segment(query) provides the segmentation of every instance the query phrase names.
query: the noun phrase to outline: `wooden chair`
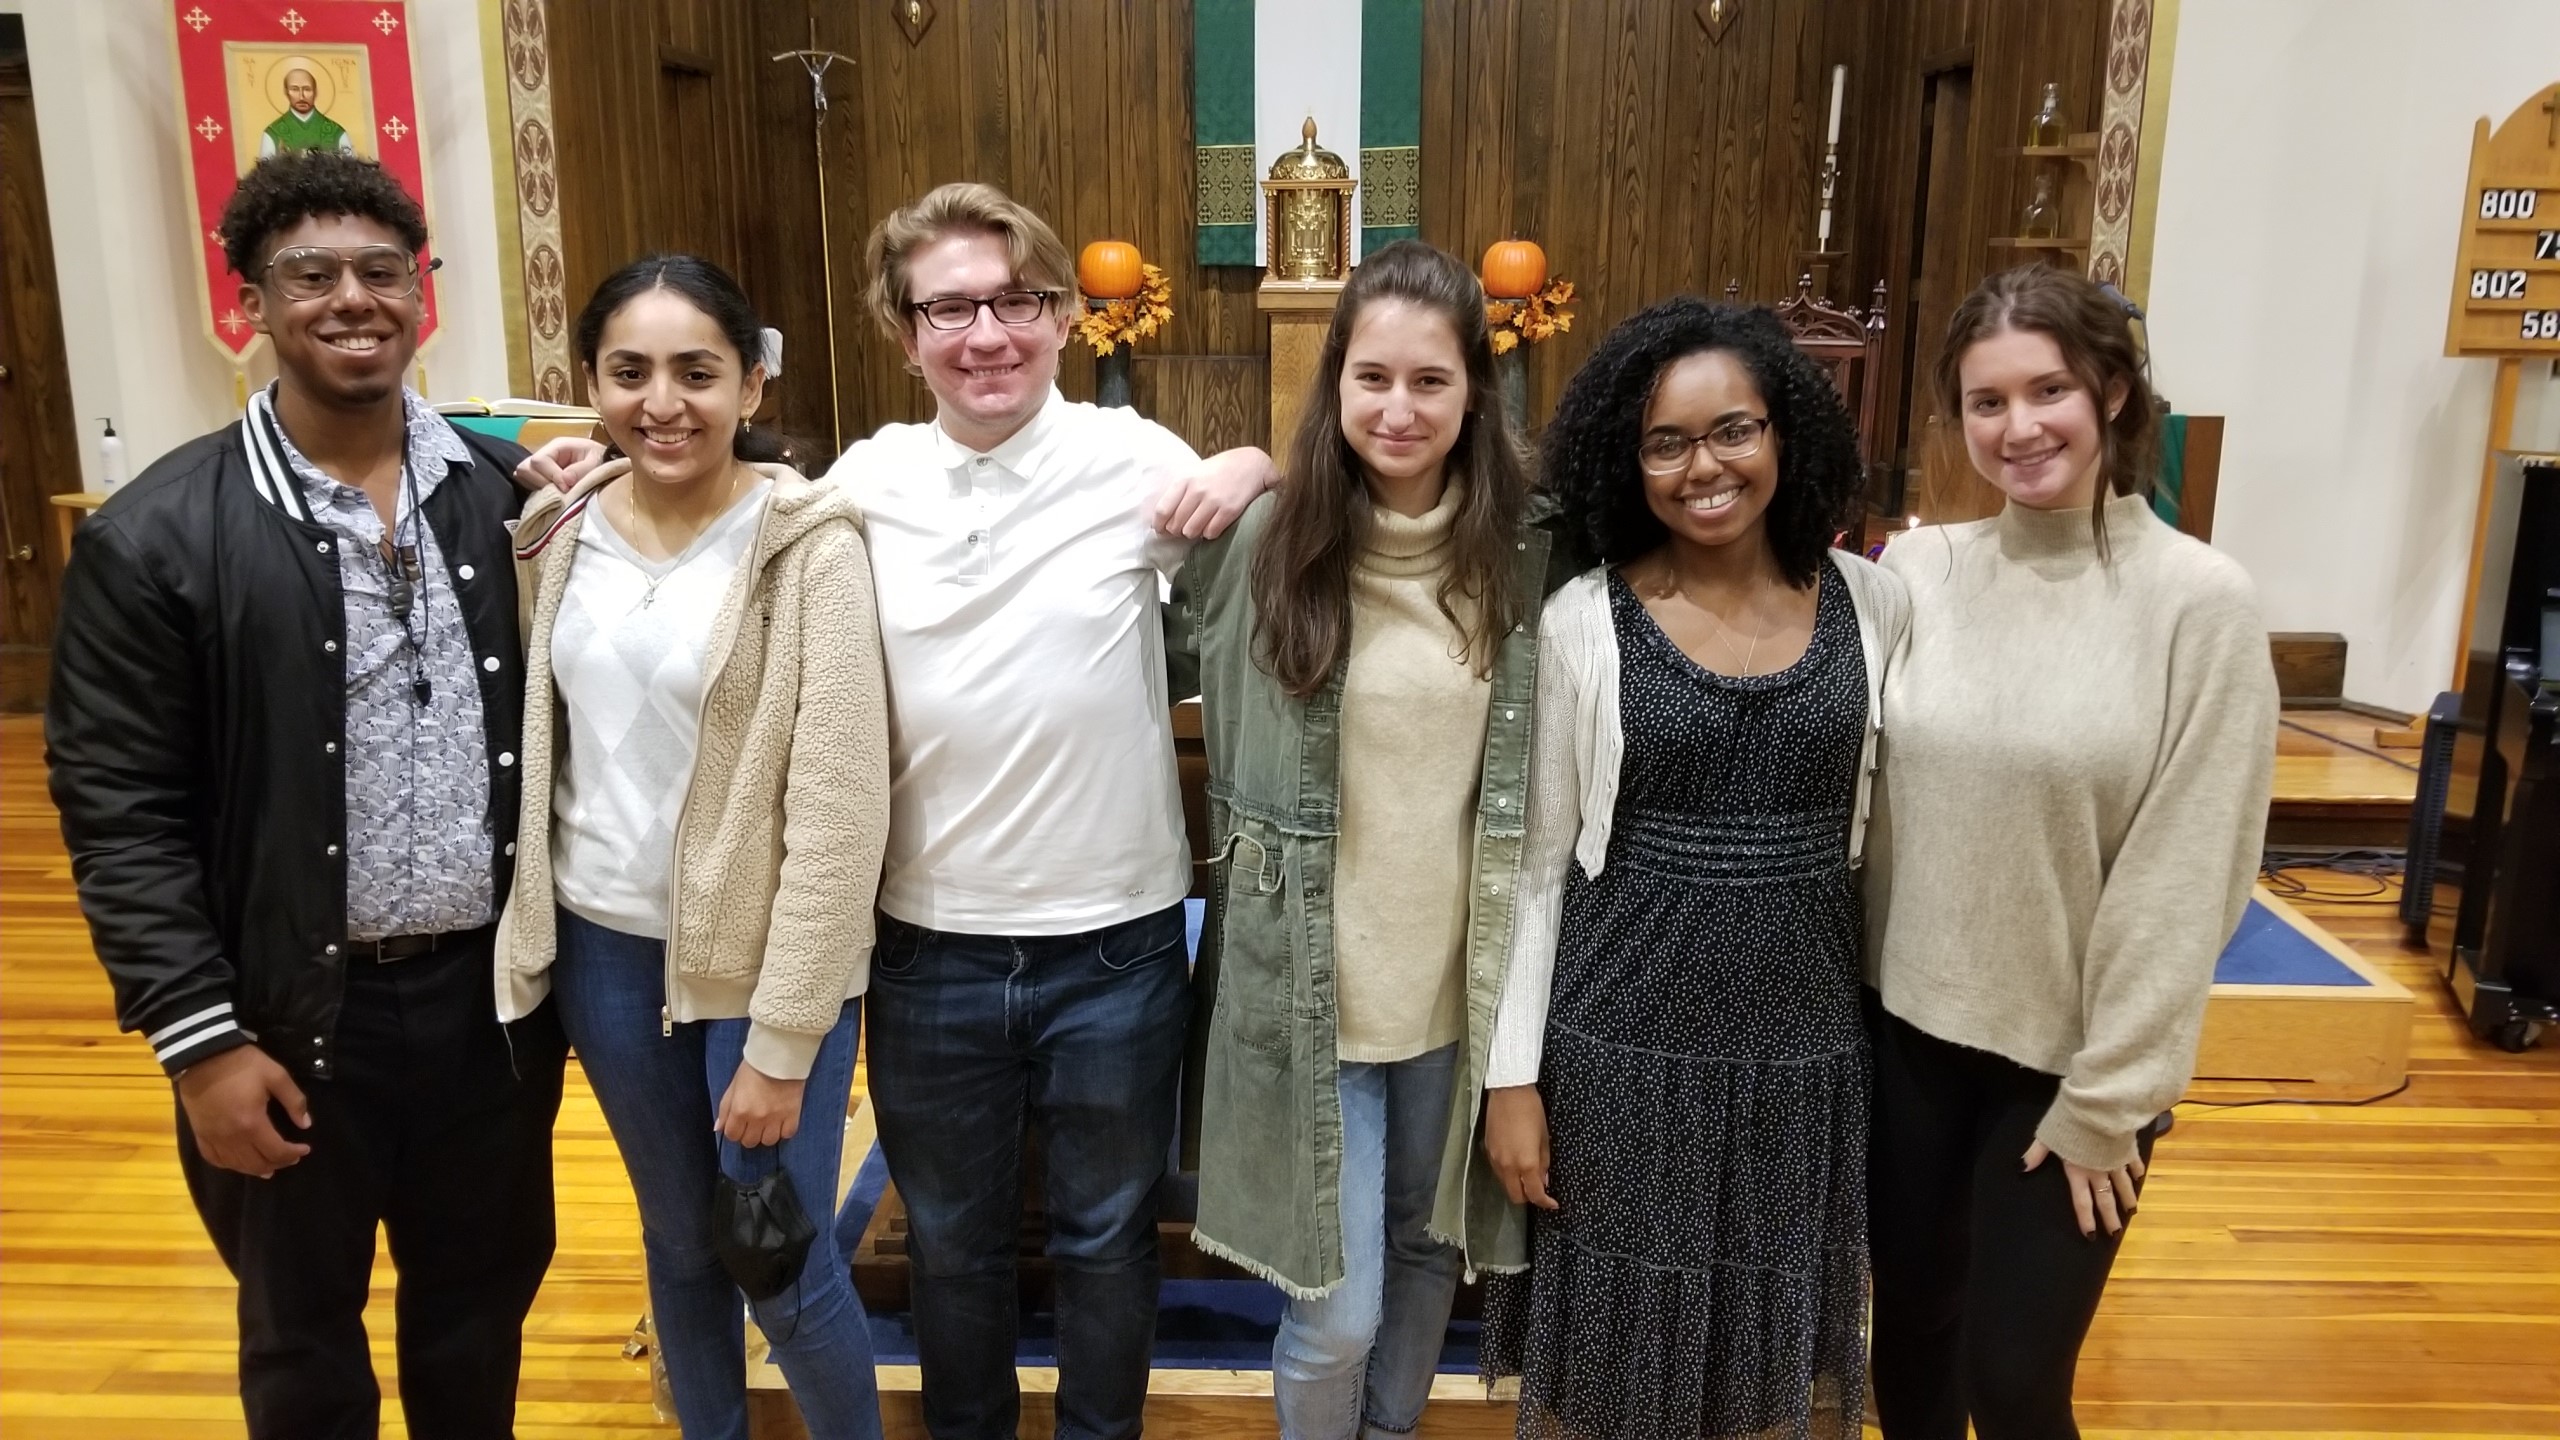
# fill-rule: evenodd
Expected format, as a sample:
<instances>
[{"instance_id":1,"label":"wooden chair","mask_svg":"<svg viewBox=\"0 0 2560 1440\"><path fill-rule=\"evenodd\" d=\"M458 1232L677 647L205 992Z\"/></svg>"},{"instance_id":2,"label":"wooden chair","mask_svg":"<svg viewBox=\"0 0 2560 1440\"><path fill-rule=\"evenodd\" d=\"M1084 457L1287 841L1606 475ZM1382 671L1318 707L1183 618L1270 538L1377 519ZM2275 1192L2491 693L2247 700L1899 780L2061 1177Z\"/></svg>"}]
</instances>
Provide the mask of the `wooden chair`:
<instances>
[{"instance_id":1,"label":"wooden chair","mask_svg":"<svg viewBox=\"0 0 2560 1440\"><path fill-rule=\"evenodd\" d=\"M1875 284L1868 309L1841 308L1814 294L1811 273L1800 273L1794 296L1770 307L1793 336L1798 347L1823 369L1855 421L1867 495L1875 494L1874 481L1888 461L1884 431L1882 368L1887 322L1887 286L1882 279ZM1743 304L1739 281L1730 281L1723 292L1728 303ZM1852 534L1844 541L1853 548L1863 548L1863 534Z\"/></svg>"}]
</instances>

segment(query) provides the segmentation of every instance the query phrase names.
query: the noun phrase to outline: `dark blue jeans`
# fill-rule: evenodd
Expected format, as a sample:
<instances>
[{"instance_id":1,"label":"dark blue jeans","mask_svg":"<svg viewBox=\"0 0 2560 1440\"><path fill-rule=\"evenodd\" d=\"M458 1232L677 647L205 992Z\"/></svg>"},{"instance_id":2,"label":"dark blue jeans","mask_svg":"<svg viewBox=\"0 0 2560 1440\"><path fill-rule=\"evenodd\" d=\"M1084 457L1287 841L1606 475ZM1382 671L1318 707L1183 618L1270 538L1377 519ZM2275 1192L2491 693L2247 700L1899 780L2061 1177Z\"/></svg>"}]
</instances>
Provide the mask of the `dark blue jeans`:
<instances>
[{"instance_id":1,"label":"dark blue jeans","mask_svg":"<svg viewBox=\"0 0 2560 1440\"><path fill-rule=\"evenodd\" d=\"M594 925L562 909L552 983L560 1017L623 1157L640 1210L653 1322L685 1440L747 1440L743 1299L713 1249L711 1211L716 1176L747 1184L782 1169L818 1229L797 1282L752 1309L814 1440L877 1440L881 1433L872 1348L865 1316L827 1219L834 1205L860 1010L848 1002L805 1079L799 1127L775 1146L745 1148L713 1131L716 1106L742 1062L749 1020L719 1019L678 1024L663 1034L664 944Z\"/></svg>"},{"instance_id":2,"label":"dark blue jeans","mask_svg":"<svg viewBox=\"0 0 2560 1440\"><path fill-rule=\"evenodd\" d=\"M1082 935L1011 937L933 932L882 916L869 999L871 1093L889 1173L904 1201L926 1424L937 1440L1013 1440L1020 1406L1014 1362L1020 1318L1014 1265L1020 1230L1022 1146L1026 1130L1038 1131L1046 1160L1047 1252L1055 1271L1059 1373L1055 1433L1062 1440L1117 1440L1140 1433L1158 1300L1157 1199L1174 1133L1179 1068L1190 1010L1184 912L1178 904L1153 915Z\"/></svg>"}]
</instances>

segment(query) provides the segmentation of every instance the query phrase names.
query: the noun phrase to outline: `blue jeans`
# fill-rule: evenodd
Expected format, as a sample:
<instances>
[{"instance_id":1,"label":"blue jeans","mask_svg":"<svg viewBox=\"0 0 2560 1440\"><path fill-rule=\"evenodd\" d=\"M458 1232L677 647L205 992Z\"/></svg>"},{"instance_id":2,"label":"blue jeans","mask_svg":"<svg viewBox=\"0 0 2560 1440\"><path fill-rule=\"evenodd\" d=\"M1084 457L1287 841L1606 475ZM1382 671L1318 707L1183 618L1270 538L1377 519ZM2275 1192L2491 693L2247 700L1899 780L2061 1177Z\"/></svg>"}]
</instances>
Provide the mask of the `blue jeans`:
<instances>
[{"instance_id":1,"label":"blue jeans","mask_svg":"<svg viewBox=\"0 0 2560 1440\"><path fill-rule=\"evenodd\" d=\"M712 1249L711 1204L716 1174L746 1184L782 1168L818 1229L798 1283L752 1307L814 1440L877 1440L881 1432L870 1331L831 1226L860 1010L849 1002L823 1043L805 1085L798 1131L775 1147L743 1148L713 1132L716 1104L739 1068L750 1023L742 1018L684 1023L661 1035L665 959L663 942L605 929L561 909L552 985L563 1024L622 1154L639 1206L654 1328L685 1440L747 1440L742 1297Z\"/></svg>"},{"instance_id":2,"label":"blue jeans","mask_svg":"<svg viewBox=\"0 0 2560 1440\"><path fill-rule=\"evenodd\" d=\"M883 916L870 993L870 1088L886 1164L907 1209L913 1302L927 1428L939 1440L1012 1440L1020 1408L1014 1357L1020 1317L1014 1265L1021 1225L1021 1158L1025 1129L1038 1132L1046 1161L1047 1251L1055 1273L1059 1381L1055 1433L1062 1440L1120 1440L1140 1433L1158 1300L1157 1201L1174 1134L1179 1066L1191 1010L1184 910L1177 904L1153 915L1078 935L1013 937L933 932Z\"/></svg>"},{"instance_id":3,"label":"blue jeans","mask_svg":"<svg viewBox=\"0 0 2560 1440\"><path fill-rule=\"evenodd\" d=\"M1345 1279L1323 1299L1291 1299L1273 1344L1273 1391L1284 1440L1342 1440L1409 1435L1419 1424L1436 1373L1463 1264L1459 1250L1428 1235L1450 1114L1459 1047L1453 1044L1404 1061L1384 1064L1343 1063L1338 1069L1343 1151L1340 1173L1340 1216L1344 1234Z\"/></svg>"}]
</instances>

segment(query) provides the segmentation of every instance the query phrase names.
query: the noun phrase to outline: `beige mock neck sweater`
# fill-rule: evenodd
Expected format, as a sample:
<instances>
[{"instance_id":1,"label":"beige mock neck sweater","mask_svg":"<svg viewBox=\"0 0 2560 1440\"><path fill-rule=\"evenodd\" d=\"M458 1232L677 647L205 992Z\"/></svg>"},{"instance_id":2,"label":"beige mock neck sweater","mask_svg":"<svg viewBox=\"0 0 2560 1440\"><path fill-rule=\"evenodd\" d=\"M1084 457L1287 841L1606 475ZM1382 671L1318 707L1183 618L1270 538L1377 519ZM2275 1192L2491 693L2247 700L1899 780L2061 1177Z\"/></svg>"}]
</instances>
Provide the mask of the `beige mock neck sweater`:
<instances>
[{"instance_id":1,"label":"beige mock neck sweater","mask_svg":"<svg viewBox=\"0 0 2560 1440\"><path fill-rule=\"evenodd\" d=\"M2252 584L2233 560L2160 522L2140 496L2107 502L2108 559L2099 558L2087 509L2041 512L2012 504L1991 520L1919 530L1893 542L1882 562L1911 590L1910 646L1885 683L1883 759L1872 814L1866 875L1869 974L1888 1010L1925 1032L2063 1078L2037 1134L2052 1151L2082 1166L2110 1167L2134 1156L2136 1131L2177 1099L2190 1078L2214 963L2242 915L2258 868L2270 793L2278 697Z\"/></svg>"},{"instance_id":2,"label":"beige mock neck sweater","mask_svg":"<svg viewBox=\"0 0 2560 1440\"><path fill-rule=\"evenodd\" d=\"M1367 551L1353 564L1350 650L1343 689L1340 754L1341 815L1334 895L1338 1059L1381 1064L1409 1059L1455 1041L1462 1035L1465 926L1490 685L1469 666L1462 634L1439 609L1436 592L1452 560L1451 531L1463 492L1453 479L1434 509L1418 518L1376 508ZM1456 603L1461 620L1472 619L1472 606Z\"/></svg>"}]
</instances>

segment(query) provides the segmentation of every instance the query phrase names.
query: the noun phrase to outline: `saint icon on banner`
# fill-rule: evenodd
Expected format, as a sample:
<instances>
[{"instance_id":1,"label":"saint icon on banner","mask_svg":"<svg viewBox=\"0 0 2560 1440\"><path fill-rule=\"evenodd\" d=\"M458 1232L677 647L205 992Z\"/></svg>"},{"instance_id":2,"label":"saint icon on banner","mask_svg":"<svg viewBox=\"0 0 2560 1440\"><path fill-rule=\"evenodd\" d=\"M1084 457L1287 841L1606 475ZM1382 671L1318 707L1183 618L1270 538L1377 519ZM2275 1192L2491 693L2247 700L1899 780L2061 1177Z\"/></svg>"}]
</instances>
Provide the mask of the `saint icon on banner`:
<instances>
[{"instance_id":1,"label":"saint icon on banner","mask_svg":"<svg viewBox=\"0 0 2560 1440\"><path fill-rule=\"evenodd\" d=\"M353 141L347 130L318 107L319 81L313 69L297 61L280 77L288 106L263 131L258 153L261 159L286 151L337 150L354 154Z\"/></svg>"},{"instance_id":2,"label":"saint icon on banner","mask_svg":"<svg viewBox=\"0 0 2560 1440\"><path fill-rule=\"evenodd\" d=\"M231 125L229 135L238 174L260 160L287 152L333 151L378 159L370 57L362 45L315 43L306 35L295 45L234 41L223 44Z\"/></svg>"}]
</instances>

